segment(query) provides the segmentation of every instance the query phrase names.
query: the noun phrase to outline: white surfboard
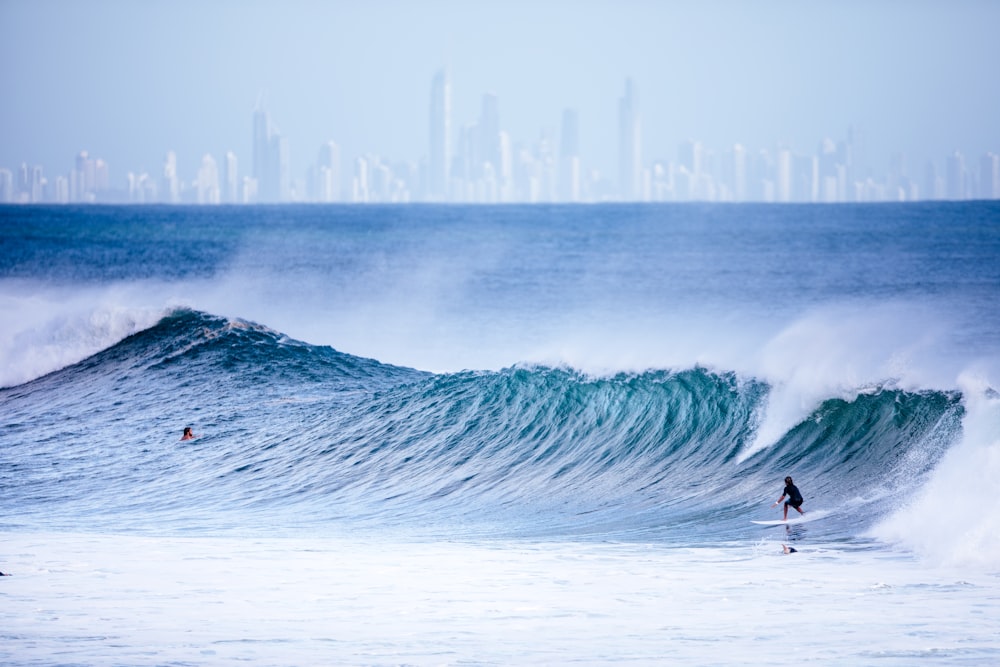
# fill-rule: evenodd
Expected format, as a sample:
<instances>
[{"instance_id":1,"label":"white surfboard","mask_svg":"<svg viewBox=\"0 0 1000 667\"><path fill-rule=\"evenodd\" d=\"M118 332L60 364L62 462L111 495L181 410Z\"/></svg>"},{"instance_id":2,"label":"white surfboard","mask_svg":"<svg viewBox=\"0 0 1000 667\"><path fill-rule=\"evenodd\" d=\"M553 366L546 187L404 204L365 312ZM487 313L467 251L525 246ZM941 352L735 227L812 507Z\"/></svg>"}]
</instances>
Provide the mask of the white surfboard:
<instances>
[{"instance_id":1,"label":"white surfboard","mask_svg":"<svg viewBox=\"0 0 1000 667\"><path fill-rule=\"evenodd\" d=\"M793 525L807 522L824 517L830 513L824 510L815 510L806 513L805 515L797 515L787 520L752 520L751 523L764 526Z\"/></svg>"}]
</instances>

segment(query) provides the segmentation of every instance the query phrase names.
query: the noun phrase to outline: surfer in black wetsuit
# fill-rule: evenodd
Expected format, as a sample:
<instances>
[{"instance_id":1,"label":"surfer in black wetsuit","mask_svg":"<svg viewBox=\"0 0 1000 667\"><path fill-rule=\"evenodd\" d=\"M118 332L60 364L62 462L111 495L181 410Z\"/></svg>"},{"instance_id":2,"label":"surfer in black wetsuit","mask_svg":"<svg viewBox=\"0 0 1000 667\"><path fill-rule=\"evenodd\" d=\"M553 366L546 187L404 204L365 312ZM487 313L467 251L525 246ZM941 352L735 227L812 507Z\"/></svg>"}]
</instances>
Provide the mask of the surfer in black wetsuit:
<instances>
[{"instance_id":1,"label":"surfer in black wetsuit","mask_svg":"<svg viewBox=\"0 0 1000 667\"><path fill-rule=\"evenodd\" d=\"M784 502L784 512L783 521L787 521L788 506L791 506L804 516L804 511L800 508L803 502L803 498L797 487L793 483L793 479L789 476L785 478L785 486L781 496L771 507L775 507L784 500L787 495L788 500Z\"/></svg>"}]
</instances>

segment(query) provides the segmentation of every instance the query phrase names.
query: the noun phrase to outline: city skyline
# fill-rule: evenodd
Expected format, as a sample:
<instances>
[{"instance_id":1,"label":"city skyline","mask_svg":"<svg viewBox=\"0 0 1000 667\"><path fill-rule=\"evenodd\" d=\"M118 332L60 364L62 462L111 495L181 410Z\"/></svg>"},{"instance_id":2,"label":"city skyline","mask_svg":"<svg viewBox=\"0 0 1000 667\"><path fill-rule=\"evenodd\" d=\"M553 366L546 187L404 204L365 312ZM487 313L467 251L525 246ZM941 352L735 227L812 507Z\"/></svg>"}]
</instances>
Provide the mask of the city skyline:
<instances>
[{"instance_id":1,"label":"city skyline","mask_svg":"<svg viewBox=\"0 0 1000 667\"><path fill-rule=\"evenodd\" d=\"M799 153L786 146L752 149L738 143L719 152L692 138L677 145L676 159L642 162L642 117L636 83L627 77L619 100L617 181L581 161L577 111L564 109L557 142L546 136L529 146L513 140L502 128L499 97L485 92L477 122L463 124L453 139L449 69L441 67L433 77L429 90L427 159L389 162L369 152L342 165L341 147L333 140L323 143L301 179L292 174L290 146L259 99L253 113L251 162L240 169L240 158L230 150L219 160L210 154L203 155L194 178L187 181L178 169L176 152L167 150L160 175L128 172L124 187L114 186L108 163L81 150L71 171L50 181L43 166L22 164L16 173L0 166L0 203L154 203L183 204L332 203L581 203L606 201L824 203L984 199L1000 199L1000 156L990 150L971 162L958 150L944 158L942 167L929 160L919 177L901 154L896 156L889 171L876 177L857 161L860 144L852 129L844 140L822 139L813 153Z\"/></svg>"},{"instance_id":2,"label":"city skyline","mask_svg":"<svg viewBox=\"0 0 1000 667\"><path fill-rule=\"evenodd\" d=\"M335 141L345 180L356 160L375 157L389 165L429 164L437 141L436 169L446 181L453 165L439 156L459 152L465 126L495 121L512 142L528 147L547 141L555 152L573 136L573 155L555 154L557 180L573 169L600 172L619 193L624 80L635 81L641 138L635 149L643 168L678 159L678 147L692 140L716 155L740 144L749 152L787 147L793 154L810 155L826 140L843 141L849 131L860 137L853 160L863 173L879 180L902 164L917 173L930 161L944 171L947 157L958 151L975 171L982 155L1000 149L1000 100L991 64L1000 61L1000 49L990 30L1000 19L997 3L962 1L942 7L935 3L786 2L626 3L512 2L500 5L434 1L418 7L388 0L360 8L349 3L271 2L163 3L73 3L45 0L35 3L11 1L0 6L0 58L11 64L1 76L9 103L0 110L0 168L42 165L49 177L71 171L81 150L109 165L116 188L129 172L159 176L167 150L174 152L178 177L190 182L212 156L221 172L231 153L238 159L241 175L253 175L253 110L266 109L282 141L272 148L289 153L290 180L304 190L314 182L319 148ZM448 71L449 125L432 141L428 84L442 70Z\"/></svg>"}]
</instances>

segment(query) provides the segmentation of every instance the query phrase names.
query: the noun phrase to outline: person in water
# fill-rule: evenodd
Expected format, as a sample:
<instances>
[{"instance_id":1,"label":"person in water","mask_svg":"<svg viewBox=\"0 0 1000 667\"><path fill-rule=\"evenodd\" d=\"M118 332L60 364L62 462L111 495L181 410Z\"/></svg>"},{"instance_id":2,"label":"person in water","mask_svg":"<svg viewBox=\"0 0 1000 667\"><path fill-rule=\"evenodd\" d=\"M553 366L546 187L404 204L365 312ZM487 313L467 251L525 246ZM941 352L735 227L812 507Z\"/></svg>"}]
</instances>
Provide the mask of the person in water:
<instances>
[{"instance_id":1,"label":"person in water","mask_svg":"<svg viewBox=\"0 0 1000 667\"><path fill-rule=\"evenodd\" d=\"M783 521L787 521L788 507L791 506L801 514L799 515L804 515L804 511L800 508L804 500L798 488L794 484L792 478L789 476L784 479L785 485L781 497L771 506L774 507L783 501L787 495L788 500L784 504L784 510Z\"/></svg>"},{"instance_id":2,"label":"person in water","mask_svg":"<svg viewBox=\"0 0 1000 667\"><path fill-rule=\"evenodd\" d=\"M193 439L196 437L193 433L191 427L184 427L183 432L181 440L183 441Z\"/></svg>"},{"instance_id":3,"label":"person in water","mask_svg":"<svg viewBox=\"0 0 1000 667\"><path fill-rule=\"evenodd\" d=\"M797 550L794 548L783 544L782 546L783 550L783 553L786 554L797 553Z\"/></svg>"}]
</instances>

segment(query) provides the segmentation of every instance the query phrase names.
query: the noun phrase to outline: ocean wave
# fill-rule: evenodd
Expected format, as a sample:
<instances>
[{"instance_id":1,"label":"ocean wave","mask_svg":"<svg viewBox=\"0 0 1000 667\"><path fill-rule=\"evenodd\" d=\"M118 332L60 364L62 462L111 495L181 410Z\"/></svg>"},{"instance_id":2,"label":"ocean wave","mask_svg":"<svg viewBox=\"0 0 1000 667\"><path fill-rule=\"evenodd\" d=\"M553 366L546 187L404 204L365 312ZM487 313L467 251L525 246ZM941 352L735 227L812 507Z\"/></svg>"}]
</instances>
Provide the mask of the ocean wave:
<instances>
[{"instance_id":1,"label":"ocean wave","mask_svg":"<svg viewBox=\"0 0 1000 667\"><path fill-rule=\"evenodd\" d=\"M807 497L806 506L832 513L815 530L840 538L859 537L886 508L900 507L920 490L941 458L960 437L965 408L960 392L868 387L851 397L831 396L767 447L749 451L767 408L772 386L761 380L699 367L592 376L566 367L516 366L500 370L436 374L389 365L297 341L258 324L179 308L154 324L75 364L0 393L6 420L0 484L8 490L10 512L19 520L54 525L195 530L235 526L432 530L454 533L702 541L741 537L779 493L784 475L793 475ZM184 443L177 440L182 426L193 425L200 437Z\"/></svg>"}]
</instances>

